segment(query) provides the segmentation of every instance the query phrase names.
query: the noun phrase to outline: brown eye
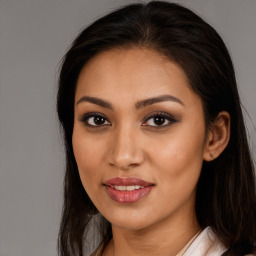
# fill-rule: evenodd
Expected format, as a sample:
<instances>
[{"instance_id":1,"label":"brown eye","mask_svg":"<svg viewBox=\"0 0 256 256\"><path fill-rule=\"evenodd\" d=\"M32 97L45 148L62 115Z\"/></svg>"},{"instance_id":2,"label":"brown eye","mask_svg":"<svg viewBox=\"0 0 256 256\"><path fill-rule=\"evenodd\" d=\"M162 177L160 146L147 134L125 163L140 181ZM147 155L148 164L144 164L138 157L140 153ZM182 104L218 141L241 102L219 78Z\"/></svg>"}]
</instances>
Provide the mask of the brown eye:
<instances>
[{"instance_id":1,"label":"brown eye","mask_svg":"<svg viewBox=\"0 0 256 256\"><path fill-rule=\"evenodd\" d=\"M89 113L84 116L83 117L81 120L83 122L88 126L92 126L97 127L103 126L110 125L110 123L104 116L97 114Z\"/></svg>"},{"instance_id":2,"label":"brown eye","mask_svg":"<svg viewBox=\"0 0 256 256\"><path fill-rule=\"evenodd\" d=\"M163 125L165 123L166 119L165 117L161 116L155 116L153 119L153 123L158 126L161 125Z\"/></svg>"},{"instance_id":3,"label":"brown eye","mask_svg":"<svg viewBox=\"0 0 256 256\"><path fill-rule=\"evenodd\" d=\"M91 119L93 119L93 123L97 125L103 125L105 122L105 118L104 118L100 116L96 116Z\"/></svg>"},{"instance_id":4,"label":"brown eye","mask_svg":"<svg viewBox=\"0 0 256 256\"><path fill-rule=\"evenodd\" d=\"M143 124L143 126L147 126L160 127L164 127L169 125L177 121L173 119L173 118L165 114L154 114L156 115L152 115L146 119L146 120Z\"/></svg>"}]
</instances>

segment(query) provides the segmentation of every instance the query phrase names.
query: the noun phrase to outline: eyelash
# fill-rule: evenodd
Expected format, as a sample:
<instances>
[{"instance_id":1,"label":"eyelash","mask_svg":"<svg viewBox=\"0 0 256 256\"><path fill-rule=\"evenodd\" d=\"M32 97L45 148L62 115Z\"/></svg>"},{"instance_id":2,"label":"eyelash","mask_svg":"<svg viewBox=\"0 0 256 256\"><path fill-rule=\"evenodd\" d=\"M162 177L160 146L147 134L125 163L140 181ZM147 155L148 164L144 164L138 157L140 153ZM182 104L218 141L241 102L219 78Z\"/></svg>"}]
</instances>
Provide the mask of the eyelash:
<instances>
[{"instance_id":1,"label":"eyelash","mask_svg":"<svg viewBox=\"0 0 256 256\"><path fill-rule=\"evenodd\" d=\"M155 112L157 113L152 113L147 116L143 122L142 126L147 126L155 128L163 128L168 126L172 124L173 123L177 122L171 115L164 112ZM84 123L85 123L85 125L89 127L98 128L106 126L111 126L111 124L104 115L103 115L99 113L87 113L82 117L80 121ZM144 123L148 122L151 118L152 119L158 117L159 117L163 119L165 124L167 120L168 123L167 124L161 125L148 125ZM89 124L88 121L90 118L94 118L93 121L94 123L96 117L99 117L103 119L104 121L105 122L101 125L97 125ZM104 123L108 122L107 123L107 124Z\"/></svg>"},{"instance_id":2,"label":"eyelash","mask_svg":"<svg viewBox=\"0 0 256 256\"><path fill-rule=\"evenodd\" d=\"M106 126L106 124L102 125L92 125L88 123L88 121L90 118L94 118L94 122L95 121L95 117L99 117L105 119L105 123L107 121L109 124L110 126L110 123L105 116L99 113L88 113L86 114L82 117L80 121L83 121L81 122L85 123L86 126L93 127L101 127Z\"/></svg>"},{"instance_id":3,"label":"eyelash","mask_svg":"<svg viewBox=\"0 0 256 256\"><path fill-rule=\"evenodd\" d=\"M145 119L145 120L142 125L146 127L145 122L147 122L151 119L158 117L163 118L165 120L164 123L168 122L167 124L161 125L148 125L151 127L159 128L163 128L168 126L172 124L173 123L177 122L171 115L164 112L154 112L156 113L152 113L148 115Z\"/></svg>"}]
</instances>

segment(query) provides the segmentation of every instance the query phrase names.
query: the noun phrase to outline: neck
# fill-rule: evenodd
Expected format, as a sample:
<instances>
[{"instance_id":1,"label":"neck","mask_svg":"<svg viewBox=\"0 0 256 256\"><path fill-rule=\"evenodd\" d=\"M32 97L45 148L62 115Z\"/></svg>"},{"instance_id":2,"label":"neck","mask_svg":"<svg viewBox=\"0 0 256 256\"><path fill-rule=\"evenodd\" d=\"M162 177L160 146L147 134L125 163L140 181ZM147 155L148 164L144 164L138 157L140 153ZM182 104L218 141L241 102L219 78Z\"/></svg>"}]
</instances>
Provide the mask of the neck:
<instances>
[{"instance_id":1,"label":"neck","mask_svg":"<svg viewBox=\"0 0 256 256\"><path fill-rule=\"evenodd\" d=\"M125 256L133 256L137 255L144 256L160 256L176 256L190 240L200 229L200 227L197 221L195 212L190 213L188 217L179 213L177 216L171 216L157 223L143 229L139 230L129 230L114 226L112 226L113 238L108 245L104 252L104 256L116 256L120 255Z\"/></svg>"}]
</instances>

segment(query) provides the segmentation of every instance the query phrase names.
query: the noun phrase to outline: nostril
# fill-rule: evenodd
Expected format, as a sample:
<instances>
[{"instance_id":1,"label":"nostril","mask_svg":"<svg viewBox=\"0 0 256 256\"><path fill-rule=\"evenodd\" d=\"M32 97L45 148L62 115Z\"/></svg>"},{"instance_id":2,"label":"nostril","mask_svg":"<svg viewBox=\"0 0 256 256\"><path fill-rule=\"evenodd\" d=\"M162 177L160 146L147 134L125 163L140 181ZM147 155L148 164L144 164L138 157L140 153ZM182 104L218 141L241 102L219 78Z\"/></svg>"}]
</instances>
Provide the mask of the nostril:
<instances>
[{"instance_id":1,"label":"nostril","mask_svg":"<svg viewBox=\"0 0 256 256\"><path fill-rule=\"evenodd\" d=\"M139 166L141 165L137 163L126 164L128 165L123 165L111 162L108 164L112 167L114 167L120 170L127 171L130 169L132 169Z\"/></svg>"},{"instance_id":2,"label":"nostril","mask_svg":"<svg viewBox=\"0 0 256 256\"><path fill-rule=\"evenodd\" d=\"M140 165L136 163L131 164L128 166L132 167L136 167Z\"/></svg>"}]
</instances>

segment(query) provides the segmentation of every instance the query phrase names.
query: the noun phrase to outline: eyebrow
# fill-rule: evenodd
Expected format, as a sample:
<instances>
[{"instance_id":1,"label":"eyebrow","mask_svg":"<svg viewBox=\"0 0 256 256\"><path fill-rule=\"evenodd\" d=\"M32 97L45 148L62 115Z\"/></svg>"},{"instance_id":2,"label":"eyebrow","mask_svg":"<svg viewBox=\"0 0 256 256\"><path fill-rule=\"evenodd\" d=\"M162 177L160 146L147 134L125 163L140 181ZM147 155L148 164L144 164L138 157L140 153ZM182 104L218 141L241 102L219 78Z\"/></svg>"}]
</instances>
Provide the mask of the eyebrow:
<instances>
[{"instance_id":1,"label":"eyebrow","mask_svg":"<svg viewBox=\"0 0 256 256\"><path fill-rule=\"evenodd\" d=\"M151 105L157 103L166 101L170 101L178 103L184 106L184 103L179 99L173 96L169 95L163 95L159 96L151 98L136 102L135 107L136 110L138 110L149 105ZM94 97L84 96L77 101L77 105L82 102L89 102L98 105L102 107L112 109L113 111L113 107L112 104L102 99L101 99Z\"/></svg>"},{"instance_id":2,"label":"eyebrow","mask_svg":"<svg viewBox=\"0 0 256 256\"><path fill-rule=\"evenodd\" d=\"M159 96L147 99L140 101L135 104L135 107L137 110L152 104L166 101L170 101L178 103L184 106L184 103L179 99L173 96L169 95L163 95Z\"/></svg>"},{"instance_id":3,"label":"eyebrow","mask_svg":"<svg viewBox=\"0 0 256 256\"><path fill-rule=\"evenodd\" d=\"M77 105L82 102L89 102L100 106L106 108L113 109L112 105L106 101L95 97L84 96L77 101Z\"/></svg>"}]
</instances>

